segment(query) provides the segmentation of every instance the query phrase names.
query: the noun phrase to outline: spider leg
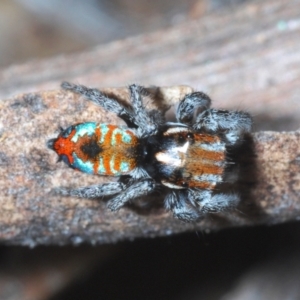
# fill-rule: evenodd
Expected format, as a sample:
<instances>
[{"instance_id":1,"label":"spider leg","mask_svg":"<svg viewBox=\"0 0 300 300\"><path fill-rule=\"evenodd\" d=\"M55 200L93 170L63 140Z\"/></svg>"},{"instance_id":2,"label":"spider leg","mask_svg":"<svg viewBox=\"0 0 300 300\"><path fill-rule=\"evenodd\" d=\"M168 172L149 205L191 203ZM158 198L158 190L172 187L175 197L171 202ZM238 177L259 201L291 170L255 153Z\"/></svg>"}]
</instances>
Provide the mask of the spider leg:
<instances>
[{"instance_id":1,"label":"spider leg","mask_svg":"<svg viewBox=\"0 0 300 300\"><path fill-rule=\"evenodd\" d=\"M183 98L179 104L176 112L176 116L177 120L181 123L190 124L193 120L194 118L196 113L202 112L210 108L211 103L211 99L205 94L201 92L194 92L189 94L188 94Z\"/></svg>"},{"instance_id":2,"label":"spider leg","mask_svg":"<svg viewBox=\"0 0 300 300\"><path fill-rule=\"evenodd\" d=\"M100 106L106 110L114 113L118 116L125 121L128 127L138 127L138 124L136 124L134 114L131 110L120 103L114 99L108 97L99 90L95 89L88 88L82 85L78 85L67 82L62 82L61 86L64 90L68 90L81 95L96 104Z\"/></svg>"},{"instance_id":3,"label":"spider leg","mask_svg":"<svg viewBox=\"0 0 300 300\"><path fill-rule=\"evenodd\" d=\"M174 217L185 222L193 222L199 220L201 216L200 215L195 206L191 205L188 200L186 191L172 191L172 192L168 194L165 198L165 208L173 212Z\"/></svg>"},{"instance_id":4,"label":"spider leg","mask_svg":"<svg viewBox=\"0 0 300 300\"><path fill-rule=\"evenodd\" d=\"M203 112L197 116L195 123L193 126L194 130L198 131L203 129L209 132L224 131L225 138L230 145L234 145L239 141L241 136L245 133L250 133L252 126L252 119L249 113L238 111L230 111L222 110L210 109Z\"/></svg>"},{"instance_id":5,"label":"spider leg","mask_svg":"<svg viewBox=\"0 0 300 300\"><path fill-rule=\"evenodd\" d=\"M73 196L81 198L99 198L112 195L119 193L125 189L125 184L124 184L120 182L112 182L108 183L105 183L101 185L96 185L74 189L70 189L61 188L57 189L57 192L62 195L69 196Z\"/></svg>"},{"instance_id":6,"label":"spider leg","mask_svg":"<svg viewBox=\"0 0 300 300\"><path fill-rule=\"evenodd\" d=\"M233 193L227 193L229 194L222 193L212 194L212 191L208 190L196 190L192 189L194 190L189 190L188 195L188 199L192 202L194 206L198 207L198 210L203 214L207 213L208 212L220 212L232 207L236 206L240 200L239 196L237 194Z\"/></svg>"},{"instance_id":7,"label":"spider leg","mask_svg":"<svg viewBox=\"0 0 300 300\"><path fill-rule=\"evenodd\" d=\"M147 195L154 191L156 187L154 180L150 179L142 179L144 180L136 181L131 184L124 190L115 197L109 200L107 206L110 210L115 211L119 209L132 199Z\"/></svg>"},{"instance_id":8,"label":"spider leg","mask_svg":"<svg viewBox=\"0 0 300 300\"><path fill-rule=\"evenodd\" d=\"M157 121L160 118L154 114L147 111L143 105L142 100L142 96L146 94L146 93L145 89L141 86L134 84L133 84L129 86L129 88L132 106L134 113L134 119L135 123L138 127L138 128L141 132L141 136L156 134L158 130L159 125Z\"/></svg>"}]
</instances>

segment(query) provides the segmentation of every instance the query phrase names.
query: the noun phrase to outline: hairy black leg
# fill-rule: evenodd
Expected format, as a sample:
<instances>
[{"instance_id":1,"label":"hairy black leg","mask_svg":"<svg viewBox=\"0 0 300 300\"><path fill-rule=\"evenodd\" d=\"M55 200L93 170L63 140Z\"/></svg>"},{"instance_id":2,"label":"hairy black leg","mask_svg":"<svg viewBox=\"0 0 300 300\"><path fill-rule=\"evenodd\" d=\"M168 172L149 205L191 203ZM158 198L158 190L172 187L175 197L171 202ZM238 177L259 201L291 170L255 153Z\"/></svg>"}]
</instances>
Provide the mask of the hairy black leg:
<instances>
[{"instance_id":1,"label":"hairy black leg","mask_svg":"<svg viewBox=\"0 0 300 300\"><path fill-rule=\"evenodd\" d=\"M153 119L155 123L159 125L160 126L164 125L166 122L165 115L165 111L160 111L153 109L154 110L149 110L148 113L151 119Z\"/></svg>"},{"instance_id":2,"label":"hairy black leg","mask_svg":"<svg viewBox=\"0 0 300 300\"><path fill-rule=\"evenodd\" d=\"M134 111L135 123L138 126L142 136L150 135L155 134L157 133L159 125L155 120L155 119L154 115L148 112L143 105L142 101L142 97L145 93L143 87L134 84L129 86L133 111Z\"/></svg>"},{"instance_id":3,"label":"hairy black leg","mask_svg":"<svg viewBox=\"0 0 300 300\"><path fill-rule=\"evenodd\" d=\"M204 129L210 132L223 131L226 138L229 144L233 145L239 141L242 134L250 132L252 127L252 120L251 115L245 112L209 109L200 114L197 118L193 126L194 130L199 131Z\"/></svg>"},{"instance_id":4,"label":"hairy black leg","mask_svg":"<svg viewBox=\"0 0 300 300\"><path fill-rule=\"evenodd\" d=\"M88 88L82 85L78 85L67 82L62 82L61 86L64 90L68 90L81 95L96 104L100 106L106 110L114 113L124 120L129 127L137 127L138 125L135 121L134 113L120 103L114 99L110 98L105 95L100 91L98 89L94 89Z\"/></svg>"},{"instance_id":5,"label":"hairy black leg","mask_svg":"<svg viewBox=\"0 0 300 300\"><path fill-rule=\"evenodd\" d=\"M195 206L191 205L187 197L187 195L186 191L172 191L172 192L168 194L165 198L165 208L168 210L172 211L175 218L179 219L185 222L192 222L196 221L200 219L200 215Z\"/></svg>"},{"instance_id":6,"label":"hairy black leg","mask_svg":"<svg viewBox=\"0 0 300 300\"><path fill-rule=\"evenodd\" d=\"M195 129L199 129L204 128L213 131L217 131L218 129L237 130L237 129L242 130L245 132L250 132L252 124L252 120L251 115L245 112L223 110L209 109L198 116L195 122L194 127Z\"/></svg>"},{"instance_id":7,"label":"hairy black leg","mask_svg":"<svg viewBox=\"0 0 300 300\"><path fill-rule=\"evenodd\" d=\"M74 189L70 189L60 188L56 190L59 194L70 196L80 197L81 198L99 198L112 195L119 193L125 189L125 184L124 184L120 182L111 182L109 183L105 183L101 185L96 185Z\"/></svg>"},{"instance_id":8,"label":"hairy black leg","mask_svg":"<svg viewBox=\"0 0 300 300\"><path fill-rule=\"evenodd\" d=\"M211 99L205 94L201 92L192 92L194 93L187 94L182 100L179 104L176 113L176 117L179 122L187 124L190 124L193 120L197 113L202 112L210 108L211 103Z\"/></svg>"},{"instance_id":9,"label":"hairy black leg","mask_svg":"<svg viewBox=\"0 0 300 300\"><path fill-rule=\"evenodd\" d=\"M235 207L238 203L240 199L238 195L234 193L227 193L229 194L222 193L218 193L214 194L209 190L189 190L188 196L189 200L193 203L193 205L198 207L198 209L201 213L214 212L221 212L229 208Z\"/></svg>"},{"instance_id":10,"label":"hairy black leg","mask_svg":"<svg viewBox=\"0 0 300 300\"><path fill-rule=\"evenodd\" d=\"M150 179L144 179L142 180L133 182L131 185L127 186L127 188L115 197L109 200L107 205L110 210L115 211L119 209L123 206L129 201L136 198L147 195L154 191L156 187L156 184L154 180Z\"/></svg>"}]
</instances>

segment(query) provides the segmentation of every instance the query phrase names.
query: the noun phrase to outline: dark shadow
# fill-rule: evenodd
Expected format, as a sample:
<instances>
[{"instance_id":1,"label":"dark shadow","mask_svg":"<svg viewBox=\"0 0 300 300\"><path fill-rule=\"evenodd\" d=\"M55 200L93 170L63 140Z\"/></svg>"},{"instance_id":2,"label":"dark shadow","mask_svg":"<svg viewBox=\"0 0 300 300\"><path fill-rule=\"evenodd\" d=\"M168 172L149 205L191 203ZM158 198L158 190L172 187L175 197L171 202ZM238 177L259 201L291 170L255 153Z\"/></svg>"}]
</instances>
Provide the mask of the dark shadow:
<instances>
[{"instance_id":1,"label":"dark shadow","mask_svg":"<svg viewBox=\"0 0 300 300\"><path fill-rule=\"evenodd\" d=\"M254 197L253 192L257 185L258 181L258 168L255 150L255 145L251 134L244 135L244 141L238 146L233 147L228 149L228 161L231 162L226 169L226 173L229 178L232 174L236 174L237 178L236 182L232 184L227 184L224 188L229 192L236 192L240 196L241 200L237 208L240 213L240 217L249 219L253 218L257 219L263 216L263 213L260 208L256 204Z\"/></svg>"},{"instance_id":2,"label":"dark shadow","mask_svg":"<svg viewBox=\"0 0 300 300\"><path fill-rule=\"evenodd\" d=\"M299 251L300 247L299 235L300 223L291 223L272 227L260 226L248 228L232 229L210 234L194 233L155 239L140 239L133 242L120 243L114 246L118 251L115 256L104 263L99 261L92 272L85 274L63 291L54 296L50 300L105 299L142 299L146 300L157 299L184 299L188 300L195 299L221 299L236 286L242 276L254 267L263 264L275 255L283 261L289 253ZM255 298L255 290L250 290L249 294ZM291 295L291 291L287 290L287 295Z\"/></svg>"}]
</instances>

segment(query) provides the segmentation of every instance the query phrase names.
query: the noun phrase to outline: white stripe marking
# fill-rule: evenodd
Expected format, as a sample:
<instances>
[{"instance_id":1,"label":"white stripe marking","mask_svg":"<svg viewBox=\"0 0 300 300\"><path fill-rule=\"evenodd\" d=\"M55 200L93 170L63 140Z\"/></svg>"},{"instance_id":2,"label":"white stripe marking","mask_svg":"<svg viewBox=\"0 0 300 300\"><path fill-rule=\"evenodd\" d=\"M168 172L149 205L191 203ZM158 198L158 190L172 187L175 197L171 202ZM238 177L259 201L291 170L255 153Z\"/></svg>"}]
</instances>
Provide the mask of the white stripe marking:
<instances>
[{"instance_id":1,"label":"white stripe marking","mask_svg":"<svg viewBox=\"0 0 300 300\"><path fill-rule=\"evenodd\" d=\"M224 152L225 150L225 144L223 143L215 143L207 144L201 143L199 146L204 150L218 152L222 152L220 151Z\"/></svg>"},{"instance_id":2,"label":"white stripe marking","mask_svg":"<svg viewBox=\"0 0 300 300\"><path fill-rule=\"evenodd\" d=\"M171 165L177 167L183 167L185 163L186 157L185 153L186 154L189 147L189 142L186 142L183 146L179 147L175 147L170 149L169 148L167 152L157 152L155 156L157 160L167 165Z\"/></svg>"},{"instance_id":3,"label":"white stripe marking","mask_svg":"<svg viewBox=\"0 0 300 300\"><path fill-rule=\"evenodd\" d=\"M194 176L194 177L197 181L206 182L214 183L215 182L221 182L222 180L222 176L220 175L208 174L204 174L199 176Z\"/></svg>"},{"instance_id":4,"label":"white stripe marking","mask_svg":"<svg viewBox=\"0 0 300 300\"><path fill-rule=\"evenodd\" d=\"M177 189L183 189L186 187L179 186L169 182L165 181L161 181L162 184L170 188Z\"/></svg>"},{"instance_id":5,"label":"white stripe marking","mask_svg":"<svg viewBox=\"0 0 300 300\"><path fill-rule=\"evenodd\" d=\"M165 135L174 134L182 132L187 132L189 131L188 128L182 127L172 127L174 128L170 128L163 133Z\"/></svg>"}]
</instances>

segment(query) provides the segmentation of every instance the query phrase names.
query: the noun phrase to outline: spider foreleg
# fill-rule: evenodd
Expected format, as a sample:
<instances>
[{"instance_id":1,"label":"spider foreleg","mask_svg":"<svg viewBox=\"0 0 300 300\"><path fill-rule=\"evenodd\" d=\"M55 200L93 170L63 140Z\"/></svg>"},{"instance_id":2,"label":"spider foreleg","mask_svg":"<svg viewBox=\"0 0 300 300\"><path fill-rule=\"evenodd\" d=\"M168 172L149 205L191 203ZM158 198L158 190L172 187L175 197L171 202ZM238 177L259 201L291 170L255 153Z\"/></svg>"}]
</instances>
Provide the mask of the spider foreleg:
<instances>
[{"instance_id":1,"label":"spider foreleg","mask_svg":"<svg viewBox=\"0 0 300 300\"><path fill-rule=\"evenodd\" d=\"M173 191L167 195L165 199L165 208L168 210L172 211L175 218L179 219L185 222L193 222L199 220L200 216L199 212L197 210L189 201L187 197L187 193L183 191Z\"/></svg>"},{"instance_id":2,"label":"spider foreleg","mask_svg":"<svg viewBox=\"0 0 300 300\"><path fill-rule=\"evenodd\" d=\"M99 90L86 87L82 85L78 85L67 82L62 82L61 86L64 90L68 90L83 96L97 105L110 112L114 113L126 122L129 127L136 127L139 125L135 123L135 118L133 112L128 108L123 105L116 100L111 98L107 96Z\"/></svg>"},{"instance_id":3,"label":"spider foreleg","mask_svg":"<svg viewBox=\"0 0 300 300\"><path fill-rule=\"evenodd\" d=\"M209 108L211 104L211 100L207 95L202 92L192 92L194 93L187 94L179 104L176 113L176 117L179 122L187 124L190 124L196 116L196 114L197 114L206 110L209 109Z\"/></svg>"},{"instance_id":4,"label":"spider foreleg","mask_svg":"<svg viewBox=\"0 0 300 300\"><path fill-rule=\"evenodd\" d=\"M236 144L240 139L242 135L251 131L252 125L252 120L251 115L245 112L210 109L200 114L197 118L193 126L194 130L199 131L204 130L210 132L224 132L224 135L228 143L232 145Z\"/></svg>"},{"instance_id":5,"label":"spider foreleg","mask_svg":"<svg viewBox=\"0 0 300 300\"><path fill-rule=\"evenodd\" d=\"M57 192L62 195L68 196L72 196L82 198L99 198L107 196L110 196L119 193L125 189L125 184L124 184L120 182L111 182L109 183L105 183L101 185L94 185L86 187L84 187L76 189L69 189L61 188L57 189Z\"/></svg>"},{"instance_id":6,"label":"spider foreleg","mask_svg":"<svg viewBox=\"0 0 300 300\"><path fill-rule=\"evenodd\" d=\"M110 210L115 211L119 209L123 206L129 201L136 198L147 195L154 191L157 185L154 180L150 179L142 179L144 180L136 181L128 185L127 188L120 193L115 197L109 200L107 206Z\"/></svg>"}]
</instances>

